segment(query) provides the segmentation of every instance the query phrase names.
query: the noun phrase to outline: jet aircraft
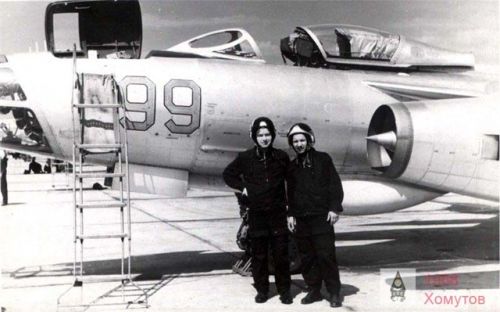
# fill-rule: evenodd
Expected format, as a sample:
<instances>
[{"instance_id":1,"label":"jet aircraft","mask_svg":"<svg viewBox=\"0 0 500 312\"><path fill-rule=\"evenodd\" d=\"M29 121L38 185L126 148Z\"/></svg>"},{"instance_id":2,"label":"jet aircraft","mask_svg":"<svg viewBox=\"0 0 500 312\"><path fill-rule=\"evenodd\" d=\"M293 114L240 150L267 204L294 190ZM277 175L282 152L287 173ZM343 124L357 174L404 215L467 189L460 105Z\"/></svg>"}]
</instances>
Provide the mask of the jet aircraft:
<instances>
[{"instance_id":1,"label":"jet aircraft","mask_svg":"<svg viewBox=\"0 0 500 312\"><path fill-rule=\"evenodd\" d=\"M55 1L46 8L45 27L48 52L0 55L0 114L5 123L0 134L0 149L68 160L72 159L73 141L72 99L93 91L93 104L107 103L101 93L116 89L127 110L127 118L120 123L128 129L131 191L184 196L190 187L223 188L221 172L237 153L252 146L247 129L254 118L264 115L272 119L277 127L276 147L288 150L286 135L291 124L305 121L315 129L317 148L331 155L343 180L345 194L344 209L346 214L368 214L394 211L412 206L451 192L499 201L499 128L498 81L462 73L473 70L474 58L470 54L447 51L397 35L358 26L330 24L298 27L293 34L281 41L282 55L296 66L266 64L254 39L243 29L234 28L210 32L164 50L153 50L141 59L142 27L140 4L136 1ZM79 27L74 49L68 49L57 40L61 38L60 22L62 17L74 19ZM93 116L89 143L106 142L107 121L98 116ZM113 166L115 158L97 153L85 157L88 162Z\"/></svg>"}]
</instances>

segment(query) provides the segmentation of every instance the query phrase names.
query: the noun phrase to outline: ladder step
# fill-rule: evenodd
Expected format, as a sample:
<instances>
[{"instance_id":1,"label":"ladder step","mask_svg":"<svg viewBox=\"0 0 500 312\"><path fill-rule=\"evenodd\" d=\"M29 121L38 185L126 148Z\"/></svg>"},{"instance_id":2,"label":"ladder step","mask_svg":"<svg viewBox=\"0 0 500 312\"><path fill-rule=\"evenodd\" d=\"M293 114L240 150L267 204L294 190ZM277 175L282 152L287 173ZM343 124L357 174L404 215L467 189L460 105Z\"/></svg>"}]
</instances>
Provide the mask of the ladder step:
<instances>
[{"instance_id":1,"label":"ladder step","mask_svg":"<svg viewBox=\"0 0 500 312\"><path fill-rule=\"evenodd\" d=\"M123 278L119 276L115 277L88 277L84 276L84 278L78 277L76 278L75 283L96 283L113 282L117 282L124 283L124 286L128 286L128 284L131 280L130 281L127 277L123 277Z\"/></svg>"},{"instance_id":2,"label":"ladder step","mask_svg":"<svg viewBox=\"0 0 500 312\"><path fill-rule=\"evenodd\" d=\"M104 104L74 104L72 105L76 108L121 108L122 106L121 104L111 103L108 103Z\"/></svg>"},{"instance_id":3,"label":"ladder step","mask_svg":"<svg viewBox=\"0 0 500 312\"><path fill-rule=\"evenodd\" d=\"M124 238L128 237L128 234L124 233L120 233L122 234L111 234L93 235L76 235L76 239L99 239L118 238Z\"/></svg>"},{"instance_id":4,"label":"ladder step","mask_svg":"<svg viewBox=\"0 0 500 312\"><path fill-rule=\"evenodd\" d=\"M76 177L79 178L109 178L124 177L125 175L125 173L113 173L99 172L96 172L92 173L76 173Z\"/></svg>"},{"instance_id":5,"label":"ladder step","mask_svg":"<svg viewBox=\"0 0 500 312\"><path fill-rule=\"evenodd\" d=\"M118 143L109 143L107 144L76 144L76 147L81 149L98 148L121 148L122 146L122 144Z\"/></svg>"},{"instance_id":6,"label":"ladder step","mask_svg":"<svg viewBox=\"0 0 500 312\"><path fill-rule=\"evenodd\" d=\"M107 203L101 203L81 204L80 203L76 204L77 209L81 208L85 209L94 208L117 208L124 207L128 204L124 202L109 202Z\"/></svg>"}]
</instances>

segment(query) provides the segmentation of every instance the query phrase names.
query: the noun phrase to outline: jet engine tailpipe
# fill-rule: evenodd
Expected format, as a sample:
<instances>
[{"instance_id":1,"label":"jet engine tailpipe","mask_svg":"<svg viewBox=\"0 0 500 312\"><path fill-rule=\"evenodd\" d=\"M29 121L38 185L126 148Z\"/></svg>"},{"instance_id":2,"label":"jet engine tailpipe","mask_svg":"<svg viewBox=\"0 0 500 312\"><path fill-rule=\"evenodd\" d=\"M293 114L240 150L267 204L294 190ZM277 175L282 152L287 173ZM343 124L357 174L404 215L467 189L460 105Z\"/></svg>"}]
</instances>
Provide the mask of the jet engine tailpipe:
<instances>
[{"instance_id":1,"label":"jet engine tailpipe","mask_svg":"<svg viewBox=\"0 0 500 312\"><path fill-rule=\"evenodd\" d=\"M412 102L383 105L376 109L370 122L367 135L367 156L372 169L379 171L386 177L444 192L452 192L480 197L492 200L498 200L500 160L500 135L497 122L500 118L500 108L497 95L481 97Z\"/></svg>"},{"instance_id":2,"label":"jet engine tailpipe","mask_svg":"<svg viewBox=\"0 0 500 312\"><path fill-rule=\"evenodd\" d=\"M386 176L392 178L398 178L405 170L411 155L413 140L413 130L411 117L408 109L404 106L383 105L376 110L372 118L368 129L367 144L368 159L372 168L381 172Z\"/></svg>"}]
</instances>

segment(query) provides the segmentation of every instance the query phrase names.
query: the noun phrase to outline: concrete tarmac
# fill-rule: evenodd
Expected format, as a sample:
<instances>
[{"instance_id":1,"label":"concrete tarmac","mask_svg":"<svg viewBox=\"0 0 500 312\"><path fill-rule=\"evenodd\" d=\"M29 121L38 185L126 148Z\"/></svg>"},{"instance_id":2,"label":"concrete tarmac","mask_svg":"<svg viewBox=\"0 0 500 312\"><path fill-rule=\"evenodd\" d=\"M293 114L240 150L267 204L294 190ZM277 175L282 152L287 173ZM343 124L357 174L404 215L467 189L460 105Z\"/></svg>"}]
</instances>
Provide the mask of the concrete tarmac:
<instances>
[{"instance_id":1,"label":"concrete tarmac","mask_svg":"<svg viewBox=\"0 0 500 312\"><path fill-rule=\"evenodd\" d=\"M155 311L331 311L327 300L303 306L300 301L305 295L305 286L300 274L293 275L293 305L282 305L271 282L271 299L262 305L254 303L255 292L251 277L243 277L232 272L231 267L242 254L235 242L236 233L241 222L234 196L230 193L190 191L188 198L169 198L133 193L132 210L132 270L135 283L141 290L128 285L122 292L117 281L97 282L98 278L119 278L121 249L119 239L85 242L84 274L95 282L84 283L84 287L70 288L73 281L73 224L72 191L67 187L65 174L57 174L54 181L51 175L14 175L9 175L9 205L0 207L0 266L1 270L0 307L5 311L56 311L58 297L69 289L60 301L65 304L96 302L104 304L118 302L126 295L125 300L144 300L143 292L148 294L148 310L139 305L130 305L130 309ZM433 201L393 213L365 216L342 216L336 227L337 239L337 254L342 282L343 306L337 311L500 311L499 286L499 204L450 193ZM90 210L84 214L87 233L115 233L120 231L119 213L115 210ZM123 311L126 305L68 309L60 307L59 311ZM88 200L110 200L116 192L88 190ZM398 270L403 278L406 292L395 292L394 279Z\"/></svg>"}]
</instances>

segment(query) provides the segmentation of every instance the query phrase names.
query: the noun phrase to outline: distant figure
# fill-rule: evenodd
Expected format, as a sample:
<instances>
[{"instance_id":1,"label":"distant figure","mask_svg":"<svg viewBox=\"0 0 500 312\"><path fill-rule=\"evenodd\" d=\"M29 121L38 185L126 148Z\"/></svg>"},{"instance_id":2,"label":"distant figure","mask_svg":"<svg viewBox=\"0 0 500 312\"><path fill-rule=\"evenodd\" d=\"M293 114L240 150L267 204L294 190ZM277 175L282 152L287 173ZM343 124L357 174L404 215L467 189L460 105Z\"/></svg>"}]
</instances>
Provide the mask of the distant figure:
<instances>
[{"instance_id":1,"label":"distant figure","mask_svg":"<svg viewBox=\"0 0 500 312\"><path fill-rule=\"evenodd\" d=\"M0 187L2 195L2 206L7 205L8 203L8 197L7 176L7 169L8 157L6 152L4 150L4 154L0 162L0 170L1 176L0 183Z\"/></svg>"},{"instance_id":2,"label":"distant figure","mask_svg":"<svg viewBox=\"0 0 500 312\"><path fill-rule=\"evenodd\" d=\"M36 158L34 157L33 156L32 160L29 165L28 172L29 173L33 172L34 174L38 174L42 173L42 167L40 163L36 162Z\"/></svg>"},{"instance_id":3,"label":"distant figure","mask_svg":"<svg viewBox=\"0 0 500 312\"><path fill-rule=\"evenodd\" d=\"M51 171L51 159L47 159L46 164L44 166L44 173L49 173L50 175Z\"/></svg>"}]
</instances>

